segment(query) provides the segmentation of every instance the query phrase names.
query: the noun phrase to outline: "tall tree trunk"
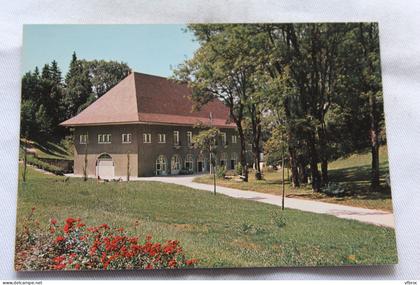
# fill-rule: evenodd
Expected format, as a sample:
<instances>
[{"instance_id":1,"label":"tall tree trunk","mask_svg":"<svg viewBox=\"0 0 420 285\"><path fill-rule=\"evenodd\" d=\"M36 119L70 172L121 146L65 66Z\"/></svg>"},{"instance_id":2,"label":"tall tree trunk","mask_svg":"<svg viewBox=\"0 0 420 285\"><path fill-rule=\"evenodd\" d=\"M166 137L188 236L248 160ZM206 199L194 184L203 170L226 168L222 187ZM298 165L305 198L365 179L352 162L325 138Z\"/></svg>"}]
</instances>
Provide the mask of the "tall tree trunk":
<instances>
[{"instance_id":1,"label":"tall tree trunk","mask_svg":"<svg viewBox=\"0 0 420 285\"><path fill-rule=\"evenodd\" d=\"M255 179L257 180L261 180L262 178L260 163L260 156L259 158L260 153L258 148L254 147L253 148L253 152L255 168L256 172L255 173Z\"/></svg>"},{"instance_id":2,"label":"tall tree trunk","mask_svg":"<svg viewBox=\"0 0 420 285\"><path fill-rule=\"evenodd\" d=\"M23 167L22 178L23 182L26 182L27 165L27 145L28 141L26 138L23 143L23 148L24 152L23 157Z\"/></svg>"},{"instance_id":3,"label":"tall tree trunk","mask_svg":"<svg viewBox=\"0 0 420 285\"><path fill-rule=\"evenodd\" d=\"M131 181L130 180L130 153L128 150L127 155L127 182Z\"/></svg>"},{"instance_id":4,"label":"tall tree trunk","mask_svg":"<svg viewBox=\"0 0 420 285\"><path fill-rule=\"evenodd\" d=\"M324 158L322 158L321 161L321 169L322 185L328 185L329 181L328 170L328 160L327 160Z\"/></svg>"},{"instance_id":5,"label":"tall tree trunk","mask_svg":"<svg viewBox=\"0 0 420 285\"><path fill-rule=\"evenodd\" d=\"M88 163L88 144L86 141L85 148L84 158L83 171L83 181L87 181L88 177L87 171Z\"/></svg>"},{"instance_id":6,"label":"tall tree trunk","mask_svg":"<svg viewBox=\"0 0 420 285\"><path fill-rule=\"evenodd\" d=\"M292 187L300 187L300 181L297 163L296 155L296 151L293 147L289 146L289 157L290 165L292 176Z\"/></svg>"},{"instance_id":7,"label":"tall tree trunk","mask_svg":"<svg viewBox=\"0 0 420 285\"><path fill-rule=\"evenodd\" d=\"M371 124L370 129L371 151L372 158L371 173L371 189L375 191L379 189L380 183L379 159L379 126L377 117L376 102L375 94L372 91L369 97L370 112Z\"/></svg>"},{"instance_id":8,"label":"tall tree trunk","mask_svg":"<svg viewBox=\"0 0 420 285\"><path fill-rule=\"evenodd\" d=\"M301 183L306 184L308 183L308 179L307 164L302 161L300 161L299 165L300 179Z\"/></svg>"},{"instance_id":9,"label":"tall tree trunk","mask_svg":"<svg viewBox=\"0 0 420 285\"><path fill-rule=\"evenodd\" d=\"M243 180L244 182L248 182L248 170L246 158L246 145L245 138L242 126L239 124L237 124L238 132L240 139L241 150L240 151L240 161L242 168L242 172Z\"/></svg>"},{"instance_id":10,"label":"tall tree trunk","mask_svg":"<svg viewBox=\"0 0 420 285\"><path fill-rule=\"evenodd\" d=\"M284 164L285 156L285 148L283 145L282 150L282 210L284 210L285 204L285 168L285 162Z\"/></svg>"},{"instance_id":11,"label":"tall tree trunk","mask_svg":"<svg viewBox=\"0 0 420 285\"><path fill-rule=\"evenodd\" d=\"M321 170L321 174L322 178L321 185L328 185L329 181L328 172L328 154L327 137L324 123L322 123L321 128L320 128L318 133L320 150Z\"/></svg>"},{"instance_id":12,"label":"tall tree trunk","mask_svg":"<svg viewBox=\"0 0 420 285\"><path fill-rule=\"evenodd\" d=\"M260 115L258 111L258 106L254 103L249 106L249 113L251 114L252 134L252 150L254 159L255 169L255 176L256 180L261 180L262 176L260 164L260 151L261 125Z\"/></svg>"},{"instance_id":13,"label":"tall tree trunk","mask_svg":"<svg viewBox=\"0 0 420 285\"><path fill-rule=\"evenodd\" d=\"M315 145L315 139L314 134L310 134L309 142L310 160L310 167L312 179L312 188L314 192L319 192L321 188L321 176L318 169L318 156Z\"/></svg>"}]
</instances>

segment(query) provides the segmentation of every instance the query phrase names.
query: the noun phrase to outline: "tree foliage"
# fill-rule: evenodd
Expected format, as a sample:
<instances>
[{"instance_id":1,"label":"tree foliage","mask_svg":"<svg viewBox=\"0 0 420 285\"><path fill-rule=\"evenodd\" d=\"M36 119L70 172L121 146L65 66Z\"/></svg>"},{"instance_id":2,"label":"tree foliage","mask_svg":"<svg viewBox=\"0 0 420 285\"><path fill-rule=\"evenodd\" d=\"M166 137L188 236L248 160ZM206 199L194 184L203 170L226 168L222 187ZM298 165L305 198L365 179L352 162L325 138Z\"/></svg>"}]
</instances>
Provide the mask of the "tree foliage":
<instances>
[{"instance_id":1,"label":"tree foliage","mask_svg":"<svg viewBox=\"0 0 420 285\"><path fill-rule=\"evenodd\" d=\"M314 23L300 24L244 24L192 25L188 27L194 34L200 46L192 58L187 60L175 70L175 77L190 84L194 90L193 101L200 106L215 98L222 100L229 109L231 118L237 124L242 146L251 145L255 159L262 150L261 141L269 160L285 147L292 172L293 186L308 182L308 173L311 178L312 188L316 191L329 184L328 162L341 156L370 147L372 154L372 188L379 186L379 172L378 149L380 144L384 142L384 132L381 78L380 72L378 26L373 23L348 23L344 24ZM244 166L249 164L243 155L240 162Z\"/></svg>"},{"instance_id":2,"label":"tree foliage","mask_svg":"<svg viewBox=\"0 0 420 285\"><path fill-rule=\"evenodd\" d=\"M58 125L62 122L78 113L114 86L121 80L129 74L130 70L127 64L113 61L96 60L90 61L77 59L76 53L73 53L68 72L63 80L61 71L55 59L49 64L45 64L41 71L36 66L33 72L27 72L22 78L21 126L21 135L27 134L30 139L41 140L46 138L59 141L67 135L67 130Z\"/></svg>"}]
</instances>

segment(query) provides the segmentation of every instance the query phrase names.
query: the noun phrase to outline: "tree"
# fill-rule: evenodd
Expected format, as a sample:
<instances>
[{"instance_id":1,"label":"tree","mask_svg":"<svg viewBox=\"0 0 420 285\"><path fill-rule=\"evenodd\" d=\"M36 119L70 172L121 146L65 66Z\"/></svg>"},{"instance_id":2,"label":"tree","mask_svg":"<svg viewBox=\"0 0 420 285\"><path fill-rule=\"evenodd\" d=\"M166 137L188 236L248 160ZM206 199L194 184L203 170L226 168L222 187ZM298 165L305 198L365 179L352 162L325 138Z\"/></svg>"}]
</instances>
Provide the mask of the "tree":
<instances>
[{"instance_id":1,"label":"tree","mask_svg":"<svg viewBox=\"0 0 420 285\"><path fill-rule=\"evenodd\" d=\"M127 182L131 181L130 180L130 151L128 151L127 154Z\"/></svg>"},{"instance_id":2,"label":"tree","mask_svg":"<svg viewBox=\"0 0 420 285\"><path fill-rule=\"evenodd\" d=\"M44 137L49 137L51 134L52 125L52 121L50 117L48 115L44 106L44 105L41 104L35 114L35 121L38 127L39 134Z\"/></svg>"},{"instance_id":3,"label":"tree","mask_svg":"<svg viewBox=\"0 0 420 285\"><path fill-rule=\"evenodd\" d=\"M130 69L126 64L112 61L95 60L91 61L79 60L74 52L73 54L69 70L63 83L62 72L54 59L50 64L44 64L41 73L36 66L33 72L27 72L22 78L21 130L21 134L28 132L28 138L37 139L61 140L68 134L68 130L64 128L59 127L59 123L75 115L101 96L121 80L128 74Z\"/></svg>"},{"instance_id":4,"label":"tree","mask_svg":"<svg viewBox=\"0 0 420 285\"><path fill-rule=\"evenodd\" d=\"M35 115L36 109L34 101L33 101L29 99L22 99L21 103L21 107L20 132L22 138L25 133L27 135L26 138L34 138L38 132L38 128L35 119Z\"/></svg>"},{"instance_id":5,"label":"tree","mask_svg":"<svg viewBox=\"0 0 420 285\"><path fill-rule=\"evenodd\" d=\"M378 190L380 185L379 154L379 147L380 143L379 139L383 117L382 93L381 78L381 74L379 52L379 33L377 23L371 23L367 24L359 23L359 29L360 43L363 55L363 63L361 72L362 92L363 96L367 97L369 113L370 125L369 134L372 160L371 167L371 189Z\"/></svg>"},{"instance_id":6,"label":"tree","mask_svg":"<svg viewBox=\"0 0 420 285\"><path fill-rule=\"evenodd\" d=\"M337 73L336 53L342 38L342 25L318 24L274 24L263 26L272 45L273 62L270 74L275 78L283 73L286 66L290 71L290 75L298 92L298 96L288 98L283 103L288 120L295 117L291 122L299 122L298 128L305 131L305 135L302 140L307 147L312 178L312 187L315 191L319 191L321 186L328 184L328 162L330 155L328 144L328 133L325 118L329 111L335 92ZM296 132L290 131L287 135L292 139ZM318 167L318 162L321 162L322 180ZM292 151L291 156L291 164L294 161ZM293 147L293 143L288 144Z\"/></svg>"},{"instance_id":7,"label":"tree","mask_svg":"<svg viewBox=\"0 0 420 285\"><path fill-rule=\"evenodd\" d=\"M198 108L212 100L220 100L229 108L230 118L236 125L241 144L240 161L242 168L243 181L248 181L248 167L246 159L246 139L243 124L246 117L250 115L254 125L252 134L256 137L260 135L260 110L256 107L258 103L251 99L255 91L254 77L259 68L261 63L258 59L263 58L264 52L264 41L254 31L251 26L235 24L207 25L189 25L188 27L194 34L200 46L192 58L187 60L174 71L175 78L179 81L188 83L193 90L192 98ZM259 140L254 139L254 155L261 149Z\"/></svg>"},{"instance_id":8,"label":"tree","mask_svg":"<svg viewBox=\"0 0 420 285\"><path fill-rule=\"evenodd\" d=\"M28 141L27 140L28 135L29 134L25 133L25 137L26 137L23 144L23 165L22 178L23 182L26 182L27 166L27 157L28 153L27 148L28 147L27 145Z\"/></svg>"},{"instance_id":9,"label":"tree","mask_svg":"<svg viewBox=\"0 0 420 285\"><path fill-rule=\"evenodd\" d=\"M85 60L81 60L84 70L88 70L90 81L92 85L92 90L94 94L95 99L99 98L117 84L130 73L131 69L126 63L114 61L96 60L89 61Z\"/></svg>"},{"instance_id":10,"label":"tree","mask_svg":"<svg viewBox=\"0 0 420 285\"><path fill-rule=\"evenodd\" d=\"M72 58L69 68L68 72L65 79L66 89L66 94L64 100L64 104L66 108L66 117L69 118L75 115L81 111L80 107L87 102L92 93L92 84L90 80L88 70L83 67L83 62L77 59L76 53L74 51Z\"/></svg>"},{"instance_id":11,"label":"tree","mask_svg":"<svg viewBox=\"0 0 420 285\"><path fill-rule=\"evenodd\" d=\"M83 177L83 181L87 181L88 177L87 173L88 161L88 139L85 144L84 158L83 169L82 167Z\"/></svg>"},{"instance_id":12,"label":"tree","mask_svg":"<svg viewBox=\"0 0 420 285\"><path fill-rule=\"evenodd\" d=\"M198 149L201 153L209 155L209 160L212 170L213 174L214 194L216 196L216 173L215 169L216 163L217 147L216 142L220 135L220 131L216 128L212 128L200 131L198 135L194 136L193 139L194 147Z\"/></svg>"}]
</instances>

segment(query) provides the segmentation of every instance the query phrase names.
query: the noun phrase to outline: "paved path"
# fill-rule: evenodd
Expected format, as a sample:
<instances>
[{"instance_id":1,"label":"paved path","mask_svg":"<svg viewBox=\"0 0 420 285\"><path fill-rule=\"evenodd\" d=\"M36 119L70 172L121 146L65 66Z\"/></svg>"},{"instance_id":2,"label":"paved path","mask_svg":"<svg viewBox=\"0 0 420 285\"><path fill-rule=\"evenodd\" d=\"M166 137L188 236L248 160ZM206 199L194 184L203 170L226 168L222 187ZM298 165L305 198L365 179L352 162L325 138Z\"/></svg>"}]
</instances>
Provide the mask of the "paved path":
<instances>
[{"instance_id":1,"label":"paved path","mask_svg":"<svg viewBox=\"0 0 420 285\"><path fill-rule=\"evenodd\" d=\"M285 198L285 207L310 212L333 215L340 218L351 219L357 220L361 222L384 226L394 228L394 218L393 214L388 212L348 206L323 202L292 198ZM257 201L274 205L281 206L282 199L281 196L250 191L245 191L221 186L217 186L217 193L221 193L235 198L239 198ZM156 181L177 184L200 190L213 191L213 185L192 182L195 176L158 176L156 177L149 177L131 178L131 180L148 181Z\"/></svg>"}]
</instances>

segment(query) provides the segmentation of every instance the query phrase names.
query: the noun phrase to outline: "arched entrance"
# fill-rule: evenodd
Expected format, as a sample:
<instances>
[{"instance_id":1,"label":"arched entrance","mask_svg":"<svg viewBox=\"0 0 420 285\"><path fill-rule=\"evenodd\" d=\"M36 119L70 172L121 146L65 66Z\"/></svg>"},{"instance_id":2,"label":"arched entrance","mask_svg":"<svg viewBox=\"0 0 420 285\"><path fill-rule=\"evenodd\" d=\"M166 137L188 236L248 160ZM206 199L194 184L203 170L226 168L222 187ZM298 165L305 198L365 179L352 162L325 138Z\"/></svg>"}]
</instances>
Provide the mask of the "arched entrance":
<instances>
[{"instance_id":1,"label":"arched entrance","mask_svg":"<svg viewBox=\"0 0 420 285\"><path fill-rule=\"evenodd\" d=\"M114 163L111 156L106 153L102 153L104 154L99 155L96 162L96 177L98 177L102 179L110 179L114 177L115 171Z\"/></svg>"},{"instance_id":2,"label":"arched entrance","mask_svg":"<svg viewBox=\"0 0 420 285\"><path fill-rule=\"evenodd\" d=\"M192 173L193 171L193 158L192 154L187 154L185 160L185 165L184 163L185 168L187 171Z\"/></svg>"},{"instance_id":3,"label":"arched entrance","mask_svg":"<svg viewBox=\"0 0 420 285\"><path fill-rule=\"evenodd\" d=\"M155 170L156 175L167 175L167 161L165 156L163 155L159 155L156 161L156 172Z\"/></svg>"},{"instance_id":4,"label":"arched entrance","mask_svg":"<svg viewBox=\"0 0 420 285\"><path fill-rule=\"evenodd\" d=\"M181 169L181 159L180 155L176 154L172 156L171 161L171 174L175 174L173 175L179 174L179 172Z\"/></svg>"}]
</instances>

